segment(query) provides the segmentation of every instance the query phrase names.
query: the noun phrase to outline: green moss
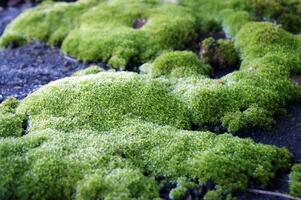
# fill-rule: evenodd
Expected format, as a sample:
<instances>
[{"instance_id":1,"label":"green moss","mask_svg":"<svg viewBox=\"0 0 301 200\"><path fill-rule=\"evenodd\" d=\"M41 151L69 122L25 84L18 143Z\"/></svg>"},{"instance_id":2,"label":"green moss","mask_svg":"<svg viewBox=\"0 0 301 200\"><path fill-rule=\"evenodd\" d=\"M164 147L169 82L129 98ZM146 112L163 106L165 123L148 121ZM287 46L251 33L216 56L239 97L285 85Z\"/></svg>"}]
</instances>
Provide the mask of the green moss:
<instances>
[{"instance_id":1,"label":"green moss","mask_svg":"<svg viewBox=\"0 0 301 200\"><path fill-rule=\"evenodd\" d=\"M178 79L175 87L176 93L183 97L183 101L188 102L192 115L192 119L193 123L199 126L210 125L217 125L222 121L225 128L232 132L244 127L255 126L262 126L269 127L273 122L271 117L279 113L286 102L296 100L300 95L300 89L291 81L290 76L291 73L300 71L299 67L301 63L299 51L300 46L300 42L297 37L270 23L249 23L240 30L235 39L235 43L240 52L243 63L240 70L232 73L220 79L216 80L200 78L192 78Z\"/></svg>"},{"instance_id":2,"label":"green moss","mask_svg":"<svg viewBox=\"0 0 301 200\"><path fill-rule=\"evenodd\" d=\"M244 11L240 11L228 10L226 9L221 12L221 21L225 32L228 36L233 37L237 34L242 27L249 22L250 22L250 17L248 13Z\"/></svg>"},{"instance_id":3,"label":"green moss","mask_svg":"<svg viewBox=\"0 0 301 200\"><path fill-rule=\"evenodd\" d=\"M191 11L185 8L170 4L162 4L157 1L128 1L116 0L108 2L102 1L93 1L79 1L75 3L50 3L39 6L26 12L16 19L6 30L0 42L0 46L7 46L11 43L26 42L37 40L45 41L53 45L57 45L62 44L62 50L80 60L89 61L103 61L108 63L111 67L125 69L129 64L136 65L152 59L163 52L178 49L183 49L185 46L196 38L196 19ZM133 25L136 19L146 18L147 22L141 29L135 29Z\"/></svg>"},{"instance_id":4,"label":"green moss","mask_svg":"<svg viewBox=\"0 0 301 200\"><path fill-rule=\"evenodd\" d=\"M197 182L217 184L215 190L206 194L206 199L232 198L231 193L245 190L252 181L265 185L274 178L276 173L289 167L292 155L285 149L255 143L251 140L238 138L228 134L216 135L210 132L184 131L193 127L202 128L207 125L214 126L222 124L232 134L242 128L260 126L268 127L273 123L273 119L287 103L301 97L300 89L290 79L290 73L300 72L301 60L300 39L271 23L247 23L247 13L238 9L241 4L237 1L200 1L207 10L202 16L208 15L205 21L214 20L221 22L233 37L236 49L241 54L242 64L240 70L227 75L220 79L211 79L204 77L208 72L197 56L190 52L169 52L175 49L183 49L195 36L198 15L189 9L170 4L162 5L155 1L134 1L126 2L119 0L104 2L82 0L72 4L45 4L28 12L15 21L6 31L1 41L4 46L10 44L9 37L17 36L29 42L34 38L58 44L62 42L62 48L70 54L87 61L102 59L117 68L133 65L152 60L158 55L165 53L154 62L154 69L158 69L158 78L126 72L105 72L94 74L96 70L84 71L84 75L68 78L51 83L37 91L18 104L13 99L0 106L7 118L0 120L0 127L4 127L4 136L21 136L0 139L0 199L158 199L160 190L156 178L163 176L166 182L177 183L177 187L169 194L173 199L182 198ZM28 116L29 128L26 135L20 134L16 129L21 128L17 116ZM135 19L147 19L147 23L139 30L132 27ZM50 21L63 28L55 31ZM30 26L22 29L22 25L28 18ZM40 33L30 33L35 25ZM232 16L246 16L236 21ZM68 11L77 13L75 19ZM11 131L7 131L8 127L18 127ZM64 15L69 26L64 26ZM218 13L215 18L209 14ZM187 5L194 1L186 0ZM60 19L55 18L57 11ZM238 13L232 10L237 7Z\"/></svg>"},{"instance_id":5,"label":"green moss","mask_svg":"<svg viewBox=\"0 0 301 200\"><path fill-rule=\"evenodd\" d=\"M211 37L209 37L202 41L200 53L205 63L207 63L214 67L222 69L225 68L235 68L239 63L239 58L238 53L235 48L234 46L234 42L230 40L225 40L221 39L217 40Z\"/></svg>"},{"instance_id":6,"label":"green moss","mask_svg":"<svg viewBox=\"0 0 301 200\"><path fill-rule=\"evenodd\" d=\"M74 195L78 199L93 199L97 198L114 199L151 199L159 197L159 189L156 185L155 177L164 176L167 180L174 181L181 177L190 177L204 181L212 181L229 191L240 190L245 188L251 179L256 180L263 184L274 177L274 173L279 170L285 168L290 159L290 154L286 150L260 144L256 144L250 140L240 139L227 134L218 136L212 133L202 132L181 131L171 127L163 127L148 123L142 123L136 121L120 128L106 132L79 131L63 132L47 129L37 132L32 132L27 135L17 139L3 139L0 144L0 160L1 166L0 171L1 199L71 199ZM241 182L237 181L237 176L241 177Z\"/></svg>"},{"instance_id":7,"label":"green moss","mask_svg":"<svg viewBox=\"0 0 301 200\"><path fill-rule=\"evenodd\" d=\"M109 130L118 126L123 121L137 118L164 125L171 125L180 128L190 128L190 123L189 114L185 104L174 94L170 93L169 83L165 80L156 80L133 73L111 72L104 72L94 75L82 76L65 79L55 82L34 93L28 98L24 100L18 108L18 113L27 114L32 118L31 125L31 129L44 129L48 127L60 127L64 124L69 124L65 128L66 131L70 131L76 127L95 130ZM50 119L45 120L46 115Z\"/></svg>"},{"instance_id":8,"label":"green moss","mask_svg":"<svg viewBox=\"0 0 301 200\"><path fill-rule=\"evenodd\" d=\"M247 10L252 15L257 18L262 19L266 18L267 19L273 19L283 26L283 28L291 32L296 33L300 32L300 27L301 21L299 15L300 17L301 11L301 4L299 1L293 0L280 0L282 1L276 0L263 1L257 0L244 0L243 2L242 0L242 5L243 9Z\"/></svg>"},{"instance_id":9,"label":"green moss","mask_svg":"<svg viewBox=\"0 0 301 200\"><path fill-rule=\"evenodd\" d=\"M301 165L299 164L297 164L293 166L292 171L290 175L290 194L297 197L301 197Z\"/></svg>"},{"instance_id":10,"label":"green moss","mask_svg":"<svg viewBox=\"0 0 301 200\"><path fill-rule=\"evenodd\" d=\"M0 105L0 138L3 137L17 136L21 136L25 131L23 127L26 122L26 118L24 115L18 114L15 113L19 103L16 99L12 98L9 98L1 104Z\"/></svg>"},{"instance_id":11,"label":"green moss","mask_svg":"<svg viewBox=\"0 0 301 200\"><path fill-rule=\"evenodd\" d=\"M201 76L201 75L205 76L209 74L210 68L210 66L204 64L196 54L192 52L186 51L174 51L176 52L172 52L163 54L156 59L153 64L151 70L151 75L154 77L162 76L178 78L180 77Z\"/></svg>"},{"instance_id":12,"label":"green moss","mask_svg":"<svg viewBox=\"0 0 301 200\"><path fill-rule=\"evenodd\" d=\"M190 181L185 178L182 177L177 180L177 184L176 188L172 189L169 195L170 198L174 200L181 200L186 198L188 190L196 187L198 185L195 183Z\"/></svg>"},{"instance_id":13,"label":"green moss","mask_svg":"<svg viewBox=\"0 0 301 200\"><path fill-rule=\"evenodd\" d=\"M222 22L224 26L225 30L229 35L234 36L238 29L244 22L248 21L248 17L258 21L273 21L281 25L284 29L289 31L293 33L299 33L301 21L299 17L301 13L301 2L294 0L230 0L226 1L218 0L202 0L198 1L192 0L180 0L180 4L189 7L197 12L198 16L205 21L209 21L213 19Z\"/></svg>"},{"instance_id":14,"label":"green moss","mask_svg":"<svg viewBox=\"0 0 301 200\"><path fill-rule=\"evenodd\" d=\"M93 65L85 69L81 70L78 71L73 74L73 76L79 76L90 75L99 73L104 71L104 69L96 65Z\"/></svg>"}]
</instances>

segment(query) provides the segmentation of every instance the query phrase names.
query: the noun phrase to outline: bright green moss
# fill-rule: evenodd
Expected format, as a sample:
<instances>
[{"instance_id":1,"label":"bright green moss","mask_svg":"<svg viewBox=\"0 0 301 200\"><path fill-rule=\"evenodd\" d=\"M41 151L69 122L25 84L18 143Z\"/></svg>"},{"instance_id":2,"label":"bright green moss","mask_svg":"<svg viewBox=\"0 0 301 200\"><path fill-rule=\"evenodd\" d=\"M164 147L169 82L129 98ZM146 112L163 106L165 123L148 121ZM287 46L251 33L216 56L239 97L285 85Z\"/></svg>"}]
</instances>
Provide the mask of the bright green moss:
<instances>
[{"instance_id":1,"label":"bright green moss","mask_svg":"<svg viewBox=\"0 0 301 200\"><path fill-rule=\"evenodd\" d=\"M36 92L22 102L18 109L18 113L27 114L32 119L31 124L31 129L44 129L48 127L54 128L64 126L65 131L76 129L109 130L113 128L118 127L121 122L131 119L140 119L164 125L171 125L180 128L190 128L190 123L189 114L185 104L174 94L170 93L169 83L165 80L157 80L153 79L133 73L127 73L103 72L98 74L85 76L73 77L65 79L52 83Z\"/></svg>"},{"instance_id":2,"label":"bright green moss","mask_svg":"<svg viewBox=\"0 0 301 200\"><path fill-rule=\"evenodd\" d=\"M183 77L198 76L202 76L200 75L206 76L209 74L210 70L210 66L204 64L196 54L192 52L186 51L174 51L176 52L172 52L163 54L156 59L152 65L151 71L151 75L154 77L162 76L178 78Z\"/></svg>"},{"instance_id":3,"label":"bright green moss","mask_svg":"<svg viewBox=\"0 0 301 200\"><path fill-rule=\"evenodd\" d=\"M73 74L73 76L79 76L90 75L99 73L104 71L104 69L96 65L93 65L85 69L81 70L78 71Z\"/></svg>"},{"instance_id":4,"label":"bright green moss","mask_svg":"<svg viewBox=\"0 0 301 200\"><path fill-rule=\"evenodd\" d=\"M12 98L9 98L1 104L0 105L0 138L2 137L17 136L21 136L25 131L23 127L26 122L26 117L23 115L17 114L15 113L17 106L18 108L19 103L16 99Z\"/></svg>"},{"instance_id":5,"label":"bright green moss","mask_svg":"<svg viewBox=\"0 0 301 200\"><path fill-rule=\"evenodd\" d=\"M238 25L245 21L245 22L250 18L259 21L271 21L275 22L280 25L286 30L293 33L299 33L301 21L300 17L301 11L301 5L300 1L292 0L226 0L228 1L220 0L180 0L180 4L191 8L196 11L198 15L202 20L207 21L214 19L218 21L224 22L226 32L233 36L238 30ZM231 21L234 26L232 27L227 27L227 25L231 25ZM225 13L226 10L226 16Z\"/></svg>"},{"instance_id":6,"label":"bright green moss","mask_svg":"<svg viewBox=\"0 0 301 200\"><path fill-rule=\"evenodd\" d=\"M11 43L18 43L18 41L27 42L34 40L39 40L48 42L53 45L58 45L62 44L62 50L80 60L89 61L97 61L101 60L108 63L112 67L125 69L125 66L141 64L154 58L162 52L177 49L182 49L196 38L196 19L193 13L188 9L171 4L163 4L158 1L128 1L116 0L108 2L102 1L97 2L91 1L81 1L74 3L56 3L44 4L28 11L23 14L12 23L6 30L0 42L0 46L7 46ZM137 19L145 19L146 23L142 28L135 29L134 24Z\"/></svg>"},{"instance_id":7,"label":"bright green moss","mask_svg":"<svg viewBox=\"0 0 301 200\"><path fill-rule=\"evenodd\" d=\"M218 136L212 133L202 132L181 131L171 127L164 127L148 123L134 122L120 128L105 132L79 131L63 132L46 129L37 133L33 132L18 139L5 139L0 142L0 181L1 199L70 199L74 197L78 199L95 199L99 198L112 199L151 199L159 197L159 189L155 181L155 177L162 176L167 180L174 181L182 177L189 177L206 182L212 180L221 187L230 191L243 190L251 179L263 184L273 178L276 171L286 168L290 158L288 151L266 145L256 144L250 140L240 139L227 134ZM192 183L184 183L180 180L178 184L189 188ZM238 176L242 181L236 181Z\"/></svg>"},{"instance_id":8,"label":"bright green moss","mask_svg":"<svg viewBox=\"0 0 301 200\"><path fill-rule=\"evenodd\" d=\"M292 171L290 175L290 194L297 197L301 197L301 165L299 164L297 164L293 166Z\"/></svg>"},{"instance_id":9,"label":"bright green moss","mask_svg":"<svg viewBox=\"0 0 301 200\"><path fill-rule=\"evenodd\" d=\"M275 25L268 23L247 23L240 31L235 39L236 46L240 51L241 56L243 63L240 71L234 72L220 79L215 80L200 78L193 78L179 79L175 87L177 93L183 97L183 101L187 102L191 110L193 123L199 126L210 125L216 125L222 122L227 131L234 132L244 127L255 126L260 126L269 127L273 121L271 117L280 112L285 103L297 99L300 95L300 89L291 81L290 76L291 73L300 71L301 58L300 41L294 36Z\"/></svg>"},{"instance_id":10,"label":"bright green moss","mask_svg":"<svg viewBox=\"0 0 301 200\"><path fill-rule=\"evenodd\" d=\"M237 33L246 23L250 22L250 18L248 13L244 11L240 11L228 10L226 9L221 12L221 17L220 21L222 22L222 25L226 34L231 37L234 37Z\"/></svg>"}]
</instances>

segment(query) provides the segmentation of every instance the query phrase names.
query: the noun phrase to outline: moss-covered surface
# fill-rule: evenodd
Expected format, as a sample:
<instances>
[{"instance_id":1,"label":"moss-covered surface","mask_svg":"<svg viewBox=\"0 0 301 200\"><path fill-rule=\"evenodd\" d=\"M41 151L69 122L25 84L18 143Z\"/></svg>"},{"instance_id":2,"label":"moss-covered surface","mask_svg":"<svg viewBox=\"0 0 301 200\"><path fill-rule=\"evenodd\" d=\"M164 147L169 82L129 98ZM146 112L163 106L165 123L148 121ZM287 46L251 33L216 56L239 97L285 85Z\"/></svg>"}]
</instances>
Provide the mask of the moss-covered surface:
<instances>
[{"instance_id":1,"label":"moss-covered surface","mask_svg":"<svg viewBox=\"0 0 301 200\"><path fill-rule=\"evenodd\" d=\"M163 54L156 59L152 65L151 70L151 74L153 77L166 76L164 77L175 78L187 77L198 76L196 77L202 76L206 76L209 74L211 67L208 65L204 64L196 54L192 52L186 51L173 51L175 52L171 52Z\"/></svg>"},{"instance_id":2,"label":"moss-covered surface","mask_svg":"<svg viewBox=\"0 0 301 200\"><path fill-rule=\"evenodd\" d=\"M116 0L110 1L82 0L75 3L46 3L24 13L8 27L0 41L0 46L4 47L14 43L21 44L30 42L34 40L38 40L47 42L53 45L62 45L62 50L80 60L89 61L103 61L108 63L111 67L123 69L131 63L131 66L143 63L154 58L162 52L177 49L182 49L196 38L196 19L193 13L188 9L171 4L163 4L158 0L130 1ZM142 18L147 19L147 23L141 29L134 29L133 25L136 19Z\"/></svg>"},{"instance_id":3,"label":"moss-covered surface","mask_svg":"<svg viewBox=\"0 0 301 200\"><path fill-rule=\"evenodd\" d=\"M301 197L301 165L299 164L297 164L293 166L292 171L290 175L290 194L297 197Z\"/></svg>"},{"instance_id":4,"label":"moss-covered surface","mask_svg":"<svg viewBox=\"0 0 301 200\"><path fill-rule=\"evenodd\" d=\"M157 177L162 177L168 182L178 183L169 196L174 199L180 199L184 197L188 189L202 183L213 183L217 186L207 194L207 199L216 199L231 198L231 194L246 189L251 182L264 185L274 178L277 172L288 168L291 163L291 154L285 149L255 143L247 139L241 139L229 134L216 135L210 132L190 131L194 129L203 129L207 127L220 126L232 133L247 127L270 127L274 122L274 116L279 113L287 103L301 97L301 90L289 79L292 73L300 72L301 60L301 38L286 31L277 25L266 22L250 22L253 18L251 11L242 6L244 1L232 1L204 0L198 1L182 0L181 4L205 11L199 14L192 9L170 4L163 4L156 0L132 1L111 0L113 1L82 0L75 3L46 3L24 14L9 26L1 40L1 45L6 46L13 42L26 43L36 39L55 44L62 44L62 49L71 55L83 60L90 61L102 60L108 62L111 67L132 69L145 62L152 62L147 70L152 76L128 72L104 72L94 67L78 73L74 76L48 84L19 103L11 99L0 106L0 199L152 199L160 197L160 188ZM206 78L210 68L191 52L185 51L171 51L183 48L195 38L197 30L206 27L211 20L217 21L234 41L234 50L232 42L221 40L218 44L224 46L231 45L231 52L238 52L242 63L240 69L219 79ZM136 19L145 19L146 24L138 29L132 27Z\"/></svg>"},{"instance_id":5,"label":"moss-covered surface","mask_svg":"<svg viewBox=\"0 0 301 200\"><path fill-rule=\"evenodd\" d=\"M178 79L176 89L189 105L192 112L193 123L202 126L206 124L212 125L220 123L231 132L235 132L243 127L264 126L270 126L273 121L272 116L280 112L285 103L300 97L300 89L290 80L290 74L295 71L300 71L299 66L301 66L300 42L297 37L270 23L266 23L252 22L243 27L237 35L235 42L236 47L239 49L243 63L240 70L216 80L201 78L194 78Z\"/></svg>"},{"instance_id":6,"label":"moss-covered surface","mask_svg":"<svg viewBox=\"0 0 301 200\"><path fill-rule=\"evenodd\" d=\"M164 79L153 79L146 76L126 72L118 73L101 72L95 75L72 77L52 83L36 92L20 103L16 112L21 115L28 115L30 127L26 136L1 139L0 146L1 151L0 188L1 199L70 199L74 196L78 199L150 199L158 197L160 189L156 182L156 177L163 177L171 182L179 181L178 189L173 190L172 195L178 196L192 185L191 181L207 183L213 181L225 194L245 189L252 179L261 184L266 184L274 177L276 172L287 168L291 159L291 155L287 150L265 145L256 144L250 140L238 138L228 134L218 136L209 132L184 131L179 129L189 128L190 123L186 104L180 100L177 95L168 89L168 82ZM188 177L188 183L181 180Z\"/></svg>"}]
</instances>

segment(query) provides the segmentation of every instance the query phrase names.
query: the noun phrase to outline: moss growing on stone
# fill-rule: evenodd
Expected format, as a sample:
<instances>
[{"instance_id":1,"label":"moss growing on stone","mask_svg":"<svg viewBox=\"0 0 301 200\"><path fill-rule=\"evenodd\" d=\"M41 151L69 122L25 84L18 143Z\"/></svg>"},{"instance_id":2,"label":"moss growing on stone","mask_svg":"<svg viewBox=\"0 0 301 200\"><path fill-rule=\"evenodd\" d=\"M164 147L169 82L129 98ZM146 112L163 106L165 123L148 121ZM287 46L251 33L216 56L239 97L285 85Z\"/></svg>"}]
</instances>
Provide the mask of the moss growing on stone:
<instances>
[{"instance_id":1,"label":"moss growing on stone","mask_svg":"<svg viewBox=\"0 0 301 200\"><path fill-rule=\"evenodd\" d=\"M199 76L206 76L209 74L210 70L211 67L203 63L200 59L195 53L187 51L174 51L176 52L172 52L163 54L156 59L152 65L151 70L151 75L154 77L164 76L169 77L178 78L182 77Z\"/></svg>"},{"instance_id":2,"label":"moss growing on stone","mask_svg":"<svg viewBox=\"0 0 301 200\"><path fill-rule=\"evenodd\" d=\"M301 197L301 165L299 164L297 164L293 166L292 171L290 175L290 194L297 197Z\"/></svg>"},{"instance_id":3,"label":"moss growing on stone","mask_svg":"<svg viewBox=\"0 0 301 200\"><path fill-rule=\"evenodd\" d=\"M45 41L53 45L62 44L62 50L80 60L89 61L103 61L108 63L111 67L125 69L126 66L140 64L152 59L163 52L178 49L182 49L188 44L196 38L196 19L193 13L188 9L178 6L170 4L163 4L158 1L128 1L116 0L108 2L104 1L80 1L73 3L56 3L44 4L26 12L16 19L6 30L0 42L0 46L7 46L11 43L28 42L35 40ZM147 23L141 28L137 29L133 28L135 20L143 18L147 19Z\"/></svg>"}]
</instances>

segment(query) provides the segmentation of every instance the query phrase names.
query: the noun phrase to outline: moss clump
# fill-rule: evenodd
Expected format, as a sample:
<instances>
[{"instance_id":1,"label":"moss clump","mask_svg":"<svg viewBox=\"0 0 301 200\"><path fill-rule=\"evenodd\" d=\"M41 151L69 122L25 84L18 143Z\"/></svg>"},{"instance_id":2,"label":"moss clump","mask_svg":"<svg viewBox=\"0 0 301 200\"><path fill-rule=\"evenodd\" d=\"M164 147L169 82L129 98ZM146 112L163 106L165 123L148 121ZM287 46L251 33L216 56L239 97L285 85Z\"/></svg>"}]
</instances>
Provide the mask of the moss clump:
<instances>
[{"instance_id":1,"label":"moss clump","mask_svg":"<svg viewBox=\"0 0 301 200\"><path fill-rule=\"evenodd\" d=\"M33 119L31 123L31 129L43 129L49 127L60 127L65 125L64 130L68 131L76 127L94 130L109 130L113 128L118 127L121 122L131 119L141 119L163 125L171 125L176 127L185 129L190 127L190 122L188 110L185 103L181 101L179 97L174 94L170 93L169 83L165 80L157 80L153 79L133 73L104 72L94 75L82 76L65 79L52 83L31 95L30 97L24 100L18 108L18 113L27 114ZM50 118L45 120L45 115Z\"/></svg>"},{"instance_id":2,"label":"moss clump","mask_svg":"<svg viewBox=\"0 0 301 200\"><path fill-rule=\"evenodd\" d=\"M222 69L225 68L235 68L239 63L239 57L234 45L234 42L230 40L225 40L221 39L217 40L211 37L208 38L202 41L200 54L204 61L214 67Z\"/></svg>"},{"instance_id":3,"label":"moss clump","mask_svg":"<svg viewBox=\"0 0 301 200\"><path fill-rule=\"evenodd\" d=\"M16 109L19 104L19 102L15 99L13 98L9 98L1 104L0 105L0 137L21 136L25 131L23 128L25 122L26 124L26 117L23 116L25 115L16 114Z\"/></svg>"},{"instance_id":4,"label":"moss clump","mask_svg":"<svg viewBox=\"0 0 301 200\"><path fill-rule=\"evenodd\" d=\"M107 63L114 68L120 68L124 69L131 64L131 66L140 64L152 59L163 52L178 49L183 49L185 46L196 38L196 19L193 13L188 9L178 6L170 4L163 4L158 1L134 1L136 0L128 1L119 0L109 1L82 1L84 0L73 3L50 3L39 6L26 12L16 19L6 30L0 42L0 46L7 46L11 43L26 42L37 40L45 41L53 45L62 44L62 50L82 61L96 61L101 60ZM147 23L141 29L134 29L133 24L136 19L147 19Z\"/></svg>"},{"instance_id":5,"label":"moss clump","mask_svg":"<svg viewBox=\"0 0 301 200\"><path fill-rule=\"evenodd\" d=\"M220 20L223 26L225 33L230 37L234 37L244 25L251 21L248 13L244 11L235 11L230 9L226 9L222 11L220 15L221 15Z\"/></svg>"},{"instance_id":6,"label":"moss clump","mask_svg":"<svg viewBox=\"0 0 301 200\"><path fill-rule=\"evenodd\" d=\"M299 164L297 164L293 166L292 171L290 175L290 194L297 197L301 197L301 165Z\"/></svg>"},{"instance_id":7,"label":"moss clump","mask_svg":"<svg viewBox=\"0 0 301 200\"><path fill-rule=\"evenodd\" d=\"M96 65L93 65L85 69L81 70L78 71L73 74L73 76L79 76L90 75L99 73L104 71L104 69Z\"/></svg>"},{"instance_id":8,"label":"moss clump","mask_svg":"<svg viewBox=\"0 0 301 200\"><path fill-rule=\"evenodd\" d=\"M240 30L235 39L235 45L239 49L243 63L240 70L232 73L220 79L215 80L200 78L194 78L178 79L175 89L178 94L183 97L183 101L187 102L191 110L193 123L199 126L210 125L217 125L222 122L225 127L231 132L235 132L239 128L251 126L268 126L274 121L270 118L280 112L285 103L297 99L300 95L300 90L291 80L289 75L293 72L300 71L299 67L301 63L300 46L300 42L297 37L270 23L249 23Z\"/></svg>"},{"instance_id":9,"label":"moss clump","mask_svg":"<svg viewBox=\"0 0 301 200\"><path fill-rule=\"evenodd\" d=\"M156 59L153 64L151 69L151 73L153 77L163 76L177 78L183 77L198 76L206 76L209 74L210 70L210 66L207 65L203 63L202 62L195 53L187 51L174 51L176 52L172 52L163 54Z\"/></svg>"},{"instance_id":10,"label":"moss clump","mask_svg":"<svg viewBox=\"0 0 301 200\"><path fill-rule=\"evenodd\" d=\"M301 21L300 17L301 11L301 5L300 1L292 0L230 0L226 1L218 0L203 0L199 1L191 0L180 0L180 4L189 7L197 12L199 18L204 21L208 22L213 19L222 22L225 30L230 36L234 36L238 32L240 26L251 19L258 21L271 21L275 22L279 24L286 30L293 33L299 33ZM232 25L235 23L235 26Z\"/></svg>"},{"instance_id":11,"label":"moss clump","mask_svg":"<svg viewBox=\"0 0 301 200\"><path fill-rule=\"evenodd\" d=\"M290 160L290 155L287 150L254 143L250 140L240 139L227 134L218 136L208 132L199 132L183 131L170 127L164 127L148 123L135 121L119 128L103 132L95 132L86 130L63 132L56 130L47 129L37 132L31 132L27 135L17 139L5 139L0 141L0 161L1 165L0 172L0 189L1 199L71 199L75 197L79 199L95 199L99 198L112 199L151 199L159 197L159 189L155 181L155 177L162 176L167 180L171 181L181 180L181 177L189 177L206 182L212 180L227 191L235 191L245 189L251 179L264 184L274 177L275 172L286 167ZM185 183L188 188L193 183ZM236 178L240 176L240 182ZM179 181L180 186L184 182Z\"/></svg>"},{"instance_id":12,"label":"moss clump","mask_svg":"<svg viewBox=\"0 0 301 200\"><path fill-rule=\"evenodd\" d=\"M283 28L289 31L295 33L299 33L300 31L301 18L299 17L301 13L301 3L300 1L292 0L270 0L266 1L254 0L244 0L242 4L243 4L243 9L247 10L252 15L257 18L266 19L272 19L281 24Z\"/></svg>"}]
</instances>

